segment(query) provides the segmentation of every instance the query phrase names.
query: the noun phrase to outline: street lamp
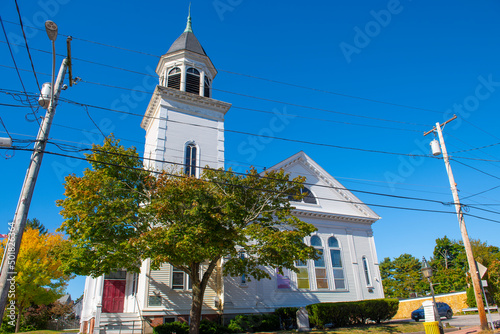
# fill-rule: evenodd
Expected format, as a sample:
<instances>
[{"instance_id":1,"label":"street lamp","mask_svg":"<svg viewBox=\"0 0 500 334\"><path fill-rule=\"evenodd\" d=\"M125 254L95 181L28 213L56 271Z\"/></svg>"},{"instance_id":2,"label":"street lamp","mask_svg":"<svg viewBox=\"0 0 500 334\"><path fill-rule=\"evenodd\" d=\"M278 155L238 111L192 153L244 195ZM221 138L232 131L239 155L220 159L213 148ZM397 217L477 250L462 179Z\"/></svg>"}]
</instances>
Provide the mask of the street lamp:
<instances>
[{"instance_id":1,"label":"street lamp","mask_svg":"<svg viewBox=\"0 0 500 334\"><path fill-rule=\"evenodd\" d=\"M50 102L53 103L54 93L54 89L55 69L56 57L55 46L55 42L57 38L58 32L58 26L53 21L47 20L45 23L45 27L47 35L49 39L52 43L52 53L53 57L52 66L52 70L51 91Z\"/></svg>"},{"instance_id":2,"label":"street lamp","mask_svg":"<svg viewBox=\"0 0 500 334\"><path fill-rule=\"evenodd\" d=\"M421 271L423 276L429 281L431 292L433 303L433 308L435 316L438 320L439 325L440 333L443 333L443 329L440 316L438 311L437 310L437 306L435 298L435 295L433 287L433 283L431 282L431 278L433 274L433 272L432 268L428 263L425 258L426 257L423 257Z\"/></svg>"}]
</instances>

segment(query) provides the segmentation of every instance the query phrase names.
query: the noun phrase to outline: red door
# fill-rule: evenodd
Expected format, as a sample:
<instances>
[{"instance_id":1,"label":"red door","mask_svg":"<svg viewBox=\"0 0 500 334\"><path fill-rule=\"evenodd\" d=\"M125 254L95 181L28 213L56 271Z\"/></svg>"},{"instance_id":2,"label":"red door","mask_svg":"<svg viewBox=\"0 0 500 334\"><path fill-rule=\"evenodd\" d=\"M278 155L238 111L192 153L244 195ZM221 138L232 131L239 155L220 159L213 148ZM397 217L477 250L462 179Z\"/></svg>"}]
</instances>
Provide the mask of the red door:
<instances>
[{"instance_id":1,"label":"red door","mask_svg":"<svg viewBox=\"0 0 500 334\"><path fill-rule=\"evenodd\" d=\"M104 286L102 308L102 312L107 313L123 313L125 296L125 292L126 280L104 280Z\"/></svg>"}]
</instances>

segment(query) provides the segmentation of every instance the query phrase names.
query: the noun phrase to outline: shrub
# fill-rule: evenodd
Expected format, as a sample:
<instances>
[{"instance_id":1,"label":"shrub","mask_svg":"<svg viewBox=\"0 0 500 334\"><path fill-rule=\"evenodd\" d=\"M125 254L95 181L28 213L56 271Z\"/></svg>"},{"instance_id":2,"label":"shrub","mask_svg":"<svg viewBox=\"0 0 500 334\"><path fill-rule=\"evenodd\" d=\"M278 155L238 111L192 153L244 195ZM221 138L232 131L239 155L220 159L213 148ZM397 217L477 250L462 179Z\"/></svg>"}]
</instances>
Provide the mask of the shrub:
<instances>
[{"instance_id":1,"label":"shrub","mask_svg":"<svg viewBox=\"0 0 500 334\"><path fill-rule=\"evenodd\" d=\"M295 307L284 307L282 308L277 308L274 313L278 316L280 324L280 329L296 329L297 327L296 314L299 308Z\"/></svg>"},{"instance_id":2,"label":"shrub","mask_svg":"<svg viewBox=\"0 0 500 334\"><path fill-rule=\"evenodd\" d=\"M189 327L187 323L183 322L175 321L176 322L167 323L159 325L155 327L154 326L153 333L156 334L174 334L172 333L181 334L188 334L189 330Z\"/></svg>"},{"instance_id":3,"label":"shrub","mask_svg":"<svg viewBox=\"0 0 500 334\"><path fill-rule=\"evenodd\" d=\"M210 321L205 319L201 321L199 331L200 334L230 334L234 332L227 327L221 325L215 322Z\"/></svg>"},{"instance_id":4,"label":"shrub","mask_svg":"<svg viewBox=\"0 0 500 334\"><path fill-rule=\"evenodd\" d=\"M399 303L398 299L376 299L374 300L366 300L361 302L361 306L364 319L363 323L365 323L368 319L377 323L391 319L398 311Z\"/></svg>"},{"instance_id":5,"label":"shrub","mask_svg":"<svg viewBox=\"0 0 500 334\"><path fill-rule=\"evenodd\" d=\"M236 333L248 332L269 331L279 330L280 328L279 317L275 314L257 314L255 315L239 315L234 319L232 319L228 327L231 330Z\"/></svg>"},{"instance_id":6,"label":"shrub","mask_svg":"<svg viewBox=\"0 0 500 334\"><path fill-rule=\"evenodd\" d=\"M306 308L309 314L309 319L312 324L319 328L324 328L326 324L331 324L335 327L342 327L365 323L369 320L379 323L384 320L388 320L394 316L398 310L399 302L397 299L379 299L375 300L369 300L350 302L328 303L309 304Z\"/></svg>"}]
</instances>

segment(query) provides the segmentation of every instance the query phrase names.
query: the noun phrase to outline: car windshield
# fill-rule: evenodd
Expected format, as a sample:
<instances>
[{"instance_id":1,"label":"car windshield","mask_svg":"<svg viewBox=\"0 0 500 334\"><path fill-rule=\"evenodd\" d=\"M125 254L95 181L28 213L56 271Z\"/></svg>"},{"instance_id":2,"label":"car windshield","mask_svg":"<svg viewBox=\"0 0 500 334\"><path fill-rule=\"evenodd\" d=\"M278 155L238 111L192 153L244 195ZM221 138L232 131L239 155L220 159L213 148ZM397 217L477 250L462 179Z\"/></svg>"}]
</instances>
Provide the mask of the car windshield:
<instances>
[{"instance_id":1,"label":"car windshield","mask_svg":"<svg viewBox=\"0 0 500 334\"><path fill-rule=\"evenodd\" d=\"M424 308L422 304L418 309L423 309Z\"/></svg>"}]
</instances>

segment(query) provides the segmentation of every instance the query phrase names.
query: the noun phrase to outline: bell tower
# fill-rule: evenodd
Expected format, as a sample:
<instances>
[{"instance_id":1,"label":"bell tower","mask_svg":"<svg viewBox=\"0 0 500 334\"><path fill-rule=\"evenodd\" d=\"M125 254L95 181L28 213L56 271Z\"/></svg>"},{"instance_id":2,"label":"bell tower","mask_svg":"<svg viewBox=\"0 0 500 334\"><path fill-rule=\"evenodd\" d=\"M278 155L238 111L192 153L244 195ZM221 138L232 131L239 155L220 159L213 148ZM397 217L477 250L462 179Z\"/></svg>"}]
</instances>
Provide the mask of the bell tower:
<instances>
[{"instance_id":1,"label":"bell tower","mask_svg":"<svg viewBox=\"0 0 500 334\"><path fill-rule=\"evenodd\" d=\"M219 168L224 167L224 118L231 105L227 103L212 99L212 84L217 72L213 64L193 32L190 13L184 32L175 40L166 53L161 57L156 69L159 79L159 83L156 87L141 124L142 128L146 130L146 138L144 164L146 168L156 170L166 169L170 172L184 173L190 175L199 176L201 168L208 166L212 168Z\"/></svg>"}]
</instances>

